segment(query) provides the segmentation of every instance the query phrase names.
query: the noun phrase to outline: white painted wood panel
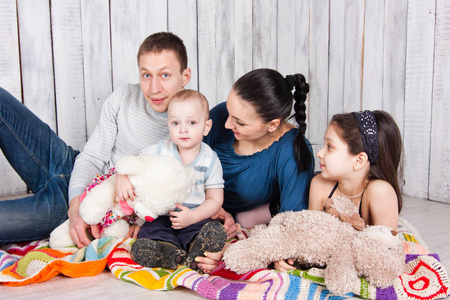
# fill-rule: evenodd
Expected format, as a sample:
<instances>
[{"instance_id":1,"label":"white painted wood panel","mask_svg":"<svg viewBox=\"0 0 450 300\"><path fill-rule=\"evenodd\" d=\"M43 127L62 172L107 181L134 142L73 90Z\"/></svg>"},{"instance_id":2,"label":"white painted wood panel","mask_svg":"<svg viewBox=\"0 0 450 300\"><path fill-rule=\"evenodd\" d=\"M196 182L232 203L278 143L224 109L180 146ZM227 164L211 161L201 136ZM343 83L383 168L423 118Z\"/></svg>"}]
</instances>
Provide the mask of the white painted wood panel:
<instances>
[{"instance_id":1,"label":"white painted wood panel","mask_svg":"<svg viewBox=\"0 0 450 300\"><path fill-rule=\"evenodd\" d=\"M450 11L445 0L352 1L348 0L270 0L266 1L238 0L211 1L203 0L138 0L122 1L100 0L62 0L58 1L4 0L0 4L0 67L0 84L28 106L59 133L66 142L80 149L94 128L102 102L119 85L138 82L137 52L140 44L148 35L160 31L172 31L184 39L193 76L188 88L198 89L206 95L212 107L225 100L233 82L242 75L255 68L275 68L283 74L303 73L311 85L307 104L308 126L307 135L316 153L320 149L329 119L336 113L361 109L382 109L391 113L397 122L405 139L405 181L403 194L429 198L449 203L448 188L449 169L448 73L449 27ZM0 195L13 193L19 180L4 160L0 158L0 176L6 184L0 185Z\"/></svg>"},{"instance_id":2,"label":"white painted wood panel","mask_svg":"<svg viewBox=\"0 0 450 300\"><path fill-rule=\"evenodd\" d=\"M137 53L140 45L146 37L153 33L161 31L167 31L167 0L139 1L134 0L130 1L110 1L111 21L111 47L112 65L113 89L121 85L129 83L139 83L139 74L137 60Z\"/></svg>"},{"instance_id":3,"label":"white painted wood panel","mask_svg":"<svg viewBox=\"0 0 450 300\"><path fill-rule=\"evenodd\" d=\"M277 40L276 44L277 50L276 52L277 56L277 65L276 69L284 76L302 72L295 66L296 48L296 13L297 15L295 0L286 0L284 1L278 1L277 8L277 22L276 31Z\"/></svg>"},{"instance_id":4,"label":"white painted wood panel","mask_svg":"<svg viewBox=\"0 0 450 300\"><path fill-rule=\"evenodd\" d=\"M410 1L408 7L408 23L405 86L404 119L404 133L403 137L405 153L405 158L404 177L405 183L404 190L408 190L408 195L415 197L428 198L428 187L431 129L431 116L433 80L434 29L435 29L435 0L422 0L420 1Z\"/></svg>"},{"instance_id":5,"label":"white painted wood panel","mask_svg":"<svg viewBox=\"0 0 450 300\"><path fill-rule=\"evenodd\" d=\"M100 114L102 105L104 101L112 91L111 49L110 34L109 5L107 1L101 0L81 0L81 7L82 28L83 44L83 55L84 81L86 116L86 134L88 139L97 124Z\"/></svg>"},{"instance_id":6,"label":"white painted wood panel","mask_svg":"<svg viewBox=\"0 0 450 300\"><path fill-rule=\"evenodd\" d=\"M198 62L199 70L203 70L198 75L198 79L199 91L207 98L210 107L216 106L215 105L222 100L217 99L216 92L217 89L216 84L216 47L215 43L216 31L216 8L215 1L204 0L200 0L197 2L198 8Z\"/></svg>"},{"instance_id":7,"label":"white painted wood panel","mask_svg":"<svg viewBox=\"0 0 450 300\"><path fill-rule=\"evenodd\" d=\"M49 125L52 130L56 131L56 114L54 86L52 44L50 20L50 9L48 1L44 0L19 0L17 3L18 9L20 50L22 81L23 103L32 111L44 122Z\"/></svg>"},{"instance_id":8,"label":"white painted wood panel","mask_svg":"<svg viewBox=\"0 0 450 300\"><path fill-rule=\"evenodd\" d=\"M190 82L186 87L186 88L198 90L198 59L197 36L197 8L195 0L186 0L182 1L174 0L168 0L168 30L178 35L183 41L187 50L189 65L192 71L192 77Z\"/></svg>"},{"instance_id":9,"label":"white painted wood panel","mask_svg":"<svg viewBox=\"0 0 450 300\"><path fill-rule=\"evenodd\" d=\"M253 1L253 49L253 69L264 68L268 68L277 69L277 35L276 37L277 29L277 4L276 0L266 0L264 1Z\"/></svg>"},{"instance_id":10,"label":"white painted wood panel","mask_svg":"<svg viewBox=\"0 0 450 300\"><path fill-rule=\"evenodd\" d=\"M365 5L364 44L363 50L364 49L362 98L362 107L371 110L382 108L383 94L383 60L384 38L384 17L385 13L384 8L384 2L377 0L366 0Z\"/></svg>"},{"instance_id":11,"label":"white painted wood panel","mask_svg":"<svg viewBox=\"0 0 450 300\"><path fill-rule=\"evenodd\" d=\"M82 149L86 141L85 117L83 57L80 2L75 0L51 1L51 15L54 63L55 91L57 114L58 135L69 145L77 149Z\"/></svg>"},{"instance_id":12,"label":"white painted wood panel","mask_svg":"<svg viewBox=\"0 0 450 300\"><path fill-rule=\"evenodd\" d=\"M450 204L450 137L450 78L449 74L450 66L450 2L443 0L436 1L436 17L435 40L433 86L431 140L430 159L429 195L429 199L445 202Z\"/></svg>"},{"instance_id":13,"label":"white painted wood panel","mask_svg":"<svg viewBox=\"0 0 450 300\"><path fill-rule=\"evenodd\" d=\"M304 75L308 83L309 81L309 72L308 74L309 66L310 42L309 34L310 34L310 1L295 1L295 6L294 7L296 12L295 15L296 20L295 23L295 45L294 43L295 51L295 58L294 63L295 69L295 73L300 73Z\"/></svg>"},{"instance_id":14,"label":"white painted wood panel","mask_svg":"<svg viewBox=\"0 0 450 300\"><path fill-rule=\"evenodd\" d=\"M330 13L329 20L330 24L329 51L328 92L329 90L328 101L328 116L327 121L331 120L331 117L335 114L343 112L345 79L344 75L345 55L345 0L336 0L330 2ZM323 136L325 130L322 133Z\"/></svg>"},{"instance_id":15,"label":"white painted wood panel","mask_svg":"<svg viewBox=\"0 0 450 300\"><path fill-rule=\"evenodd\" d=\"M323 145L323 136L327 127L328 121L328 75L323 75L328 73L329 64L328 63L328 57L329 37L328 33L329 23L329 13L328 1L325 0L311 1L310 14L310 56L309 81L310 85L309 100L309 139L312 145ZM316 152L316 148L313 150Z\"/></svg>"},{"instance_id":16,"label":"white painted wood panel","mask_svg":"<svg viewBox=\"0 0 450 300\"><path fill-rule=\"evenodd\" d=\"M405 71L407 34L407 0L398 0L394 1L385 1L385 21L383 65L383 104L382 109L390 113L396 121L399 127L401 132L403 132L403 110L405 94Z\"/></svg>"},{"instance_id":17,"label":"white painted wood panel","mask_svg":"<svg viewBox=\"0 0 450 300\"><path fill-rule=\"evenodd\" d=\"M216 7L216 20L215 24L216 32L215 41L216 49L216 53L215 57L216 61L216 83L220 83L216 91L216 98L217 104L226 100L230 90L235 80L235 46L234 33L235 31L234 0L227 0L225 1L215 1Z\"/></svg>"},{"instance_id":18,"label":"white painted wood panel","mask_svg":"<svg viewBox=\"0 0 450 300\"><path fill-rule=\"evenodd\" d=\"M0 40L2 41L0 44L0 85L20 101L22 97L21 88L21 72L20 67L19 46L18 27L16 1L14 0L6 0L0 2Z\"/></svg>"},{"instance_id":19,"label":"white painted wood panel","mask_svg":"<svg viewBox=\"0 0 450 300\"><path fill-rule=\"evenodd\" d=\"M364 1L360 1L346 0L345 15L345 26L344 49L345 53L344 76L344 84L343 111L348 112L361 110L361 96L362 74L363 51L364 9Z\"/></svg>"},{"instance_id":20,"label":"white painted wood panel","mask_svg":"<svg viewBox=\"0 0 450 300\"><path fill-rule=\"evenodd\" d=\"M252 60L253 45L252 41L253 31L252 22L253 18L252 5L252 0L239 0L235 2L235 34L234 38L235 50L235 81L243 75L248 72L252 70L253 63Z\"/></svg>"},{"instance_id":21,"label":"white painted wood panel","mask_svg":"<svg viewBox=\"0 0 450 300\"><path fill-rule=\"evenodd\" d=\"M328 74L329 62L328 58L329 50L329 22L330 18L329 11L329 2L325 0L320 0L316 1L311 1L310 12L310 54L309 82L310 86L308 111L309 117L309 133L308 137L313 149L316 154L323 144L323 136L328 124L328 91L329 79L327 75L322 74ZM318 159L315 159L316 170L318 170Z\"/></svg>"},{"instance_id":22,"label":"white painted wood panel","mask_svg":"<svg viewBox=\"0 0 450 300\"><path fill-rule=\"evenodd\" d=\"M19 51L19 42L17 22L17 12L15 0L0 1L0 41L2 41L0 44L0 86L6 90L16 98L21 101L22 97L21 88L21 77ZM22 194L26 193L26 185L15 172L11 167L1 151L0 153L0 182L3 182L0 186L0 195L7 195Z\"/></svg>"}]
</instances>

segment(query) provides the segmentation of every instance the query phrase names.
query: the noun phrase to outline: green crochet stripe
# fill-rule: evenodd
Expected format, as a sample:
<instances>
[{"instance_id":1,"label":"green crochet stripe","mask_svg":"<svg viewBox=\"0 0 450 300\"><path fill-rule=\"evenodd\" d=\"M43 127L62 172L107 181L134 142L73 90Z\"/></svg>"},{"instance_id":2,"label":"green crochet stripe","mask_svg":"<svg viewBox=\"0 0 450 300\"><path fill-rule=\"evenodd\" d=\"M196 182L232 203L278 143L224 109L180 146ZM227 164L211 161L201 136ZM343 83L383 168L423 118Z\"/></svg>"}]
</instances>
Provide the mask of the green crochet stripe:
<instances>
[{"instance_id":1,"label":"green crochet stripe","mask_svg":"<svg viewBox=\"0 0 450 300\"><path fill-rule=\"evenodd\" d=\"M366 299L370 298L369 297L369 283L363 278L359 278L360 280L361 285L360 288L360 297Z\"/></svg>"},{"instance_id":2,"label":"green crochet stripe","mask_svg":"<svg viewBox=\"0 0 450 300\"><path fill-rule=\"evenodd\" d=\"M188 268L186 267L182 267L180 268L169 276L166 281L166 288L167 286L168 290L170 290L176 287L172 285L172 281L175 276L179 276L177 275L183 270Z\"/></svg>"},{"instance_id":3,"label":"green crochet stripe","mask_svg":"<svg viewBox=\"0 0 450 300\"><path fill-rule=\"evenodd\" d=\"M309 274L308 271L296 270L288 270L288 274L290 274L307 279L320 284L325 284L324 278L322 277Z\"/></svg>"},{"instance_id":4,"label":"green crochet stripe","mask_svg":"<svg viewBox=\"0 0 450 300\"><path fill-rule=\"evenodd\" d=\"M121 272L119 275L119 278L124 281L130 283L135 283L135 281L127 279L127 275L131 273L135 273L132 271L123 271L125 272Z\"/></svg>"},{"instance_id":5,"label":"green crochet stripe","mask_svg":"<svg viewBox=\"0 0 450 300\"><path fill-rule=\"evenodd\" d=\"M154 272L157 273L160 278L161 278L171 273L172 272L167 271L167 269L161 268L159 269L153 269Z\"/></svg>"}]
</instances>

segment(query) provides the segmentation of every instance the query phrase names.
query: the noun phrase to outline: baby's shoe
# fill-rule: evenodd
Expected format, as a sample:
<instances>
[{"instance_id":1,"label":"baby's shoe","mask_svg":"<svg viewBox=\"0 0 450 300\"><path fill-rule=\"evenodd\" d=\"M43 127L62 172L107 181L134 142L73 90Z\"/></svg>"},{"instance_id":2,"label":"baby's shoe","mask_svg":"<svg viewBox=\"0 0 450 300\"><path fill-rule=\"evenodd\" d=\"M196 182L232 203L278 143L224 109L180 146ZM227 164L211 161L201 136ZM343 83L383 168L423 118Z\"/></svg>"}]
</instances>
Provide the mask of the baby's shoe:
<instances>
[{"instance_id":1,"label":"baby's shoe","mask_svg":"<svg viewBox=\"0 0 450 300\"><path fill-rule=\"evenodd\" d=\"M141 265L150 268L163 267L161 268L177 269L178 265L183 263L186 256L186 252L173 244L168 242L161 241L142 238L143 239L137 239L133 244L131 250L131 256L132 260Z\"/></svg>"},{"instance_id":2,"label":"baby's shoe","mask_svg":"<svg viewBox=\"0 0 450 300\"><path fill-rule=\"evenodd\" d=\"M190 249L188 255L184 264L194 270L198 270L197 263L194 259L199 256L204 256L205 251L212 252L217 252L222 250L224 246L226 241L227 235L225 228L222 224L217 221L210 221L204 225L192 243L191 242Z\"/></svg>"}]
</instances>

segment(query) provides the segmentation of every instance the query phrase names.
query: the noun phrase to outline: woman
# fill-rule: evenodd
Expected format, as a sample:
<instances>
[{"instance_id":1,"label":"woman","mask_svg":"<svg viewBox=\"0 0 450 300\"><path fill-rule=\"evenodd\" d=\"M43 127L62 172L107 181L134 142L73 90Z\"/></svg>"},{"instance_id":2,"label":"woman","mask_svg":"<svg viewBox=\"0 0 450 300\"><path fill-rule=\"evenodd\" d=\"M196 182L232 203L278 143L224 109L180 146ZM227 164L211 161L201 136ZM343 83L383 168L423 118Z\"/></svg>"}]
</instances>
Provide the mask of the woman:
<instances>
[{"instance_id":1,"label":"woman","mask_svg":"<svg viewBox=\"0 0 450 300\"><path fill-rule=\"evenodd\" d=\"M284 77L275 70L265 69L258 69L245 74L234 84L226 102L218 105L211 110L211 117L214 126L205 140L218 155L222 165L225 184L224 204L217 217L224 219L229 234L234 231L232 216L243 227L252 227L258 224L269 222L272 216L279 212L292 210L296 211L308 208L309 187L313 174L314 164L311 146L305 137L306 125L305 101L309 88L303 75L297 74ZM198 258L199 266L207 272L215 268L223 253L207 253L207 258ZM291 117L292 106L294 109L294 117L298 127L288 122ZM294 96L291 92L295 88Z\"/></svg>"}]
</instances>

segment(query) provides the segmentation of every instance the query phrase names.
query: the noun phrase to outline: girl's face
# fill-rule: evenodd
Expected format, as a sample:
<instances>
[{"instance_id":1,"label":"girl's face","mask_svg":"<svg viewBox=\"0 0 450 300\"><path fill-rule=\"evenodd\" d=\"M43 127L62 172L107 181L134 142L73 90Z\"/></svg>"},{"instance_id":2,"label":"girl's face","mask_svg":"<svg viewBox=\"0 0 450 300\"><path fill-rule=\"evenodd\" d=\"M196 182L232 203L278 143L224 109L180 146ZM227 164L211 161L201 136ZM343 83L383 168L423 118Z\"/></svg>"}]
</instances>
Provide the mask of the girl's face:
<instances>
[{"instance_id":1,"label":"girl's face","mask_svg":"<svg viewBox=\"0 0 450 300\"><path fill-rule=\"evenodd\" d=\"M335 125L330 124L327 129L324 136L324 145L317 154L319 161L323 177L330 180L340 180L346 177L346 175L353 171L353 166L356 159L356 155L352 155L349 151L348 144L343 141L336 130Z\"/></svg>"},{"instance_id":2,"label":"girl's face","mask_svg":"<svg viewBox=\"0 0 450 300\"><path fill-rule=\"evenodd\" d=\"M243 141L254 141L264 137L268 133L269 123L264 123L262 119L258 117L254 108L254 107L237 95L233 88L230 92L226 103L229 116L225 124L225 128L232 130L234 133L236 140Z\"/></svg>"}]
</instances>

